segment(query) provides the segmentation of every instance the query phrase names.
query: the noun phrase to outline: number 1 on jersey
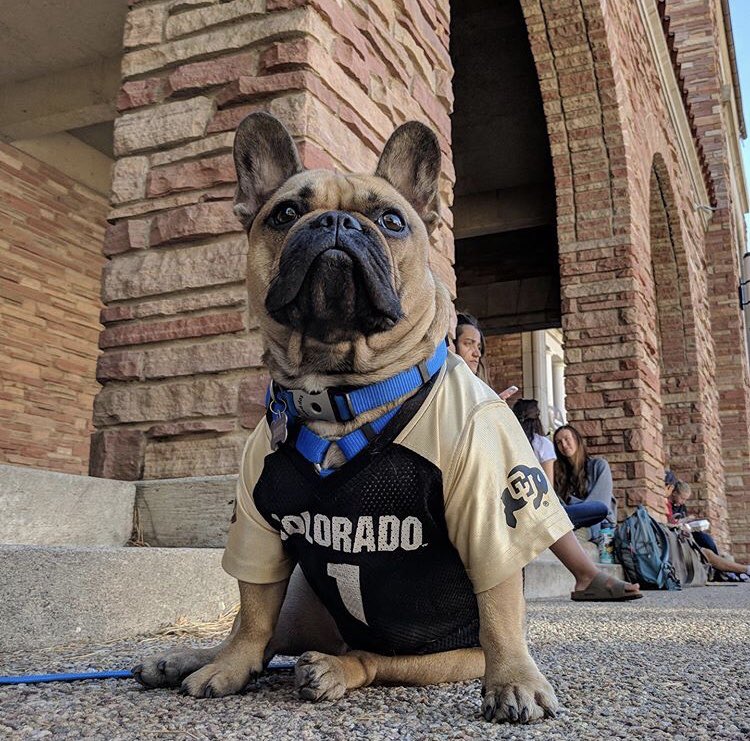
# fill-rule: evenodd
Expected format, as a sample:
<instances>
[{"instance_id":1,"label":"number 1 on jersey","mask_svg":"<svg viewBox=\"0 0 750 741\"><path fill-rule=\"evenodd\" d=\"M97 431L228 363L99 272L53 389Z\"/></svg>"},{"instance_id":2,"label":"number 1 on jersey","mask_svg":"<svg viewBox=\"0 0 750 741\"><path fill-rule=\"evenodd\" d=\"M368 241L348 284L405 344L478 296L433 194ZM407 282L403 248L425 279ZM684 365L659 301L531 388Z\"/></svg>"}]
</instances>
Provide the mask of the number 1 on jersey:
<instances>
[{"instance_id":1,"label":"number 1 on jersey","mask_svg":"<svg viewBox=\"0 0 750 741\"><path fill-rule=\"evenodd\" d=\"M365 617L360 582L360 570L359 566L348 564L327 563L327 574L336 580L340 596L345 607L353 617L367 625L367 621Z\"/></svg>"}]
</instances>

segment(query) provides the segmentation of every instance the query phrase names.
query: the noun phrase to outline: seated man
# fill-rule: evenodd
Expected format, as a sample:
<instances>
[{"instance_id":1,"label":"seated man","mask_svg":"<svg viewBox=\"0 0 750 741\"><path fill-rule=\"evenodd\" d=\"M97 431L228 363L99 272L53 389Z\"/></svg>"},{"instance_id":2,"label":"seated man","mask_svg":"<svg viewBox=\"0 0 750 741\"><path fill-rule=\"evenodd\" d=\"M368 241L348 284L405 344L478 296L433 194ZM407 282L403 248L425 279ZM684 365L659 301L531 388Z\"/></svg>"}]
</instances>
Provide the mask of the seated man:
<instances>
[{"instance_id":1,"label":"seated man","mask_svg":"<svg viewBox=\"0 0 750 741\"><path fill-rule=\"evenodd\" d=\"M691 535L708 563L716 570L733 574L750 576L750 565L739 564L720 555L714 539L706 532L691 530L688 524L688 513L686 504L690 496L690 486L685 482L679 481L672 472L668 471L665 476L665 486L668 520L669 524L678 525L687 533Z\"/></svg>"}]
</instances>

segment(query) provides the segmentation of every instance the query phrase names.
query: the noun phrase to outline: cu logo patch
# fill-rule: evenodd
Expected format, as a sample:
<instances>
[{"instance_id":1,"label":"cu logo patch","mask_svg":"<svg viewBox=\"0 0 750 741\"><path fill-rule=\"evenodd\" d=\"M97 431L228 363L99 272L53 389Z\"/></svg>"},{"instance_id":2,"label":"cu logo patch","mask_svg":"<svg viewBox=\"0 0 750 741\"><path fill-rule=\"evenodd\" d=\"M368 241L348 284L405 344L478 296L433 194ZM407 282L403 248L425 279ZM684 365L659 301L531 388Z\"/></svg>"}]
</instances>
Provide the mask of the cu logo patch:
<instances>
[{"instance_id":1,"label":"cu logo patch","mask_svg":"<svg viewBox=\"0 0 750 741\"><path fill-rule=\"evenodd\" d=\"M548 482L542 471L538 468L530 468L522 464L513 468L508 475L508 486L502 494L506 523L510 528L515 528L517 524L516 512L524 507L532 497L534 509L538 509L542 502L543 496L548 490Z\"/></svg>"}]
</instances>

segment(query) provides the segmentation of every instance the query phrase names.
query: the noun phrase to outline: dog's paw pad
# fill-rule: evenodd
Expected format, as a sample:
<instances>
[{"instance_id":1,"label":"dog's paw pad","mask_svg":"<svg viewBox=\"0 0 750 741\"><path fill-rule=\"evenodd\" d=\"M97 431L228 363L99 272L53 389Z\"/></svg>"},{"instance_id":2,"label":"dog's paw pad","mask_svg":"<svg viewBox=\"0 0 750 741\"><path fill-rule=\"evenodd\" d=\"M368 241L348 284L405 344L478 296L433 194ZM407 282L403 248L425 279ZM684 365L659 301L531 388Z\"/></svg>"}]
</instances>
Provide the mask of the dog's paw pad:
<instances>
[{"instance_id":1,"label":"dog's paw pad","mask_svg":"<svg viewBox=\"0 0 750 741\"><path fill-rule=\"evenodd\" d=\"M239 693L247 684L256 672L240 671L212 663L191 674L182 682L180 690L182 694L198 698L206 698L221 697Z\"/></svg>"},{"instance_id":2,"label":"dog's paw pad","mask_svg":"<svg viewBox=\"0 0 750 741\"><path fill-rule=\"evenodd\" d=\"M192 651L177 651L170 654L148 658L133 668L132 673L135 679L146 688L178 687L184 678L200 667L200 659Z\"/></svg>"},{"instance_id":3,"label":"dog's paw pad","mask_svg":"<svg viewBox=\"0 0 750 741\"><path fill-rule=\"evenodd\" d=\"M346 691L346 678L341 660L336 657L316 652L307 652L300 657L295 667L295 685L301 698L309 701L334 700L343 696Z\"/></svg>"},{"instance_id":4,"label":"dog's paw pad","mask_svg":"<svg viewBox=\"0 0 750 741\"><path fill-rule=\"evenodd\" d=\"M511 681L485 689L482 705L482 715L487 721L520 723L524 724L548 718L555 718L558 707L558 702L553 689L541 674L536 678L530 681Z\"/></svg>"}]
</instances>

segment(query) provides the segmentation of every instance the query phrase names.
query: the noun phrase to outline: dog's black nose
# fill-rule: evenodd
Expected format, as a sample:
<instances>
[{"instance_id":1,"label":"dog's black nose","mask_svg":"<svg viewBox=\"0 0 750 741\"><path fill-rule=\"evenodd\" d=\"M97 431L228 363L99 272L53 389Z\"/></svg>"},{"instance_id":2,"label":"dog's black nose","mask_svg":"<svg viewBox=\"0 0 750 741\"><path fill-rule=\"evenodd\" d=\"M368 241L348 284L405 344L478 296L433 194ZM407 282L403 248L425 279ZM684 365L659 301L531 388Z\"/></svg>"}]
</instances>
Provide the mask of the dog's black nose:
<instances>
[{"instance_id":1,"label":"dog's black nose","mask_svg":"<svg viewBox=\"0 0 750 741\"><path fill-rule=\"evenodd\" d=\"M358 220L350 213L343 211L329 211L322 214L310 223L310 228L323 228L335 231L362 231L362 226Z\"/></svg>"}]
</instances>

